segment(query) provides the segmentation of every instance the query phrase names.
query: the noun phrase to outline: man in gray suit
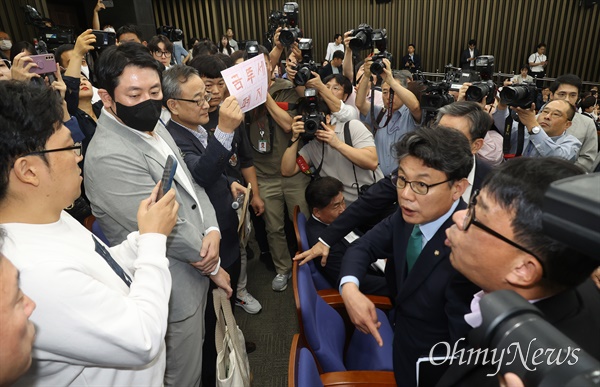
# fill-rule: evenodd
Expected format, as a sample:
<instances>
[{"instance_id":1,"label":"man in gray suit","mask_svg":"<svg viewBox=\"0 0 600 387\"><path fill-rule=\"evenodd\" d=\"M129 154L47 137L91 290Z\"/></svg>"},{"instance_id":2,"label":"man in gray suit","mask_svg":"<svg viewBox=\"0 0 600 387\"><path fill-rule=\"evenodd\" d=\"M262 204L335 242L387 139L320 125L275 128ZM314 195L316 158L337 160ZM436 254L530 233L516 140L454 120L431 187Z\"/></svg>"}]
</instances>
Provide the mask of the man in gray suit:
<instances>
[{"instance_id":1,"label":"man in gray suit","mask_svg":"<svg viewBox=\"0 0 600 387\"><path fill-rule=\"evenodd\" d=\"M180 206L177 223L167 241L167 251L173 283L169 307L169 325L166 336L167 358L165 386L186 386L199 385L201 377L202 349L204 330L204 314L209 278L231 295L229 274L220 267L219 249L220 235L214 210L204 190L194 182L176 145L169 133L159 121L162 105L161 74L162 66L153 59L145 47L134 42L108 48L97 62L99 91L104 106L97 123L96 133L89 146L85 162L85 186L93 211L109 241L114 244L126 238L127 234L137 228L136 212L139 202L150 194L154 185L161 179L168 154L174 156L178 163L173 183Z\"/></svg>"}]
</instances>

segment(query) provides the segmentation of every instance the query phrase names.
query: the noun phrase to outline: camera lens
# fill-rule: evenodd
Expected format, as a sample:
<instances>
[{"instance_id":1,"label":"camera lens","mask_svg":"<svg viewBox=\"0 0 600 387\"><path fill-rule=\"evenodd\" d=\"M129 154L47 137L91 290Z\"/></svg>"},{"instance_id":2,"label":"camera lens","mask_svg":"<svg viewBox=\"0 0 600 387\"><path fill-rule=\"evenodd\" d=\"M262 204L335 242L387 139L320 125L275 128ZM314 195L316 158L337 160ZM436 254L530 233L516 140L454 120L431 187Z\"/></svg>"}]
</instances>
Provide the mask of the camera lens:
<instances>
[{"instance_id":1,"label":"camera lens","mask_svg":"<svg viewBox=\"0 0 600 387\"><path fill-rule=\"evenodd\" d=\"M295 77L294 82L297 86L304 86L312 77L312 75L310 69L306 67L302 67L297 73Z\"/></svg>"},{"instance_id":2,"label":"camera lens","mask_svg":"<svg viewBox=\"0 0 600 387\"><path fill-rule=\"evenodd\" d=\"M473 85L468 88L466 92L466 100L469 101L473 101L478 102L480 101L487 96L490 91L490 90L489 86L483 84L479 84L477 85Z\"/></svg>"},{"instance_id":3,"label":"camera lens","mask_svg":"<svg viewBox=\"0 0 600 387\"><path fill-rule=\"evenodd\" d=\"M280 41L284 46L288 47L290 46L297 40L298 36L297 32L293 29L285 29L280 32L280 36L279 37Z\"/></svg>"},{"instance_id":4,"label":"camera lens","mask_svg":"<svg viewBox=\"0 0 600 387\"><path fill-rule=\"evenodd\" d=\"M367 37L365 33L361 31L360 31L350 40L349 45L352 50L357 51L363 50L365 48L367 41Z\"/></svg>"},{"instance_id":5,"label":"camera lens","mask_svg":"<svg viewBox=\"0 0 600 387\"><path fill-rule=\"evenodd\" d=\"M382 60L383 59L378 59L374 61L373 61L370 68L371 73L375 75L379 75L383 73L385 66Z\"/></svg>"}]
</instances>

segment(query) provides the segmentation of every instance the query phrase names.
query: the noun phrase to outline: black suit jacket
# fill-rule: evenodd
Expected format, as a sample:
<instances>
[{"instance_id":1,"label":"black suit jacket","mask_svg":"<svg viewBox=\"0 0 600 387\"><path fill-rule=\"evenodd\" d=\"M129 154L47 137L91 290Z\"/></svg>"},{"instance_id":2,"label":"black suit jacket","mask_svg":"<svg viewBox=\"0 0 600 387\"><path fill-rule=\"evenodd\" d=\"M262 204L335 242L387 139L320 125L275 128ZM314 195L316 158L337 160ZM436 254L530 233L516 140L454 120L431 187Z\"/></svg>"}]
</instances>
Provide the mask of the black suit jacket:
<instances>
[{"instance_id":1,"label":"black suit jacket","mask_svg":"<svg viewBox=\"0 0 600 387\"><path fill-rule=\"evenodd\" d=\"M351 244L345 238L341 238L338 242L330 246L330 249L325 267L321 266L320 262L315 263L317 268L327 279L333 288L337 289L339 281L339 275L341 268L343 258L346 251ZM378 275L373 270L367 273L364 280L360 284L360 289L364 294L390 296L386 283L386 278L382 275ZM314 245L318 241L319 235L329 226L316 220L311 215L306 224L306 229L308 242L310 246ZM358 231L354 231L360 236L362 234Z\"/></svg>"},{"instance_id":2,"label":"black suit jacket","mask_svg":"<svg viewBox=\"0 0 600 387\"><path fill-rule=\"evenodd\" d=\"M413 60L414 67L410 66L406 66L406 65L410 60L410 55L406 54L408 55L403 56L401 62L401 64L402 68L410 70L413 73L417 71L417 70L421 70L421 59L419 55L415 54L414 53L412 62Z\"/></svg>"},{"instance_id":3,"label":"black suit jacket","mask_svg":"<svg viewBox=\"0 0 600 387\"><path fill-rule=\"evenodd\" d=\"M326 64L328 65L322 67L319 71L319 75L322 80L324 79L328 76L333 74L333 72L331 63ZM342 66L338 67L338 71L341 75L342 74Z\"/></svg>"},{"instance_id":4,"label":"black suit jacket","mask_svg":"<svg viewBox=\"0 0 600 387\"><path fill-rule=\"evenodd\" d=\"M470 62L471 64L471 62L467 60L471 57L469 49L468 48L461 53L460 64L463 69L471 69ZM474 57L477 57L481 55L480 52L477 47L474 50Z\"/></svg>"},{"instance_id":5,"label":"black suit jacket","mask_svg":"<svg viewBox=\"0 0 600 387\"><path fill-rule=\"evenodd\" d=\"M400 210L382 221L350 247L344 257L340 277L355 276L361 281L369 264L388 251L392 252L393 259L389 259L386 268L386 279L395 300L394 317L395 329L393 348L394 358L394 372L398 386L416 386L416 362L419 357L428 356L432 347L439 342L448 342L452 344L469 331L470 327L464 320L464 315L470 311L470 303L473 296L479 289L454 269L449 260L450 248L444 244L446 230L452 223L451 217L447 219L424 248L410 273L408 273L405 256L407 245L413 226L404 221ZM465 204L461 199L456 211L466 208Z\"/></svg>"},{"instance_id":6,"label":"black suit jacket","mask_svg":"<svg viewBox=\"0 0 600 387\"><path fill-rule=\"evenodd\" d=\"M166 125L167 129L182 152L184 160L194 179L200 186L204 188L215 210L221 234L220 250L221 266L227 269L239 258L239 239L237 231L238 221L237 213L231 206L233 199L230 189L231 182L224 174L232 153L225 148L215 137L210 137L206 149L202 144L191 132L171 120Z\"/></svg>"},{"instance_id":7,"label":"black suit jacket","mask_svg":"<svg viewBox=\"0 0 600 387\"><path fill-rule=\"evenodd\" d=\"M590 278L581 285L535 303L536 307L542 311L547 321L580 346L580 348L600 360L600 293ZM447 370L437 387L450 386L499 386L497 376L485 376L489 374L496 374L497 365L465 364L461 365L456 362Z\"/></svg>"}]
</instances>

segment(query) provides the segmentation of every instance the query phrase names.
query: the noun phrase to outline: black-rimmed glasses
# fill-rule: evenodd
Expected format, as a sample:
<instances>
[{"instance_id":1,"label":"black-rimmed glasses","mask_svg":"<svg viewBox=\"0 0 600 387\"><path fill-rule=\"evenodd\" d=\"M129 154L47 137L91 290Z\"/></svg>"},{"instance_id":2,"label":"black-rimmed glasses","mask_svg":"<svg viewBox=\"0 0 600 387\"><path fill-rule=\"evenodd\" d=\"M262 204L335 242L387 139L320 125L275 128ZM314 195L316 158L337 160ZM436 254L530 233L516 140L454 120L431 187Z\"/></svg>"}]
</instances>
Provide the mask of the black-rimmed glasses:
<instances>
[{"instance_id":1,"label":"black-rimmed glasses","mask_svg":"<svg viewBox=\"0 0 600 387\"><path fill-rule=\"evenodd\" d=\"M172 53L168 51L154 51L154 54L159 57L163 57L167 58L172 56Z\"/></svg>"},{"instance_id":2,"label":"black-rimmed glasses","mask_svg":"<svg viewBox=\"0 0 600 387\"><path fill-rule=\"evenodd\" d=\"M526 253L531 255L538 260L543 269L544 265L537 255L526 248L511 240L478 221L475 214L475 207L477 203L477 197L481 191L475 190L472 195L471 200L469 204L467 209L467 213L464 219L463 230L466 232L470 226L472 224L476 226L486 232L505 242L518 249Z\"/></svg>"},{"instance_id":3,"label":"black-rimmed glasses","mask_svg":"<svg viewBox=\"0 0 600 387\"><path fill-rule=\"evenodd\" d=\"M205 103L203 102L210 102L210 101L212 98L212 94L207 93L207 94L204 95L204 97L198 100L189 99L177 98L172 98L175 100L188 102L195 103L200 107Z\"/></svg>"},{"instance_id":4,"label":"black-rimmed glasses","mask_svg":"<svg viewBox=\"0 0 600 387\"><path fill-rule=\"evenodd\" d=\"M25 155L25 156L34 155L40 155L42 154L55 152L72 150L75 154L77 156L81 156L82 152L82 145L80 142L76 143L72 146L62 148L50 149L32 152Z\"/></svg>"},{"instance_id":5,"label":"black-rimmed glasses","mask_svg":"<svg viewBox=\"0 0 600 387\"><path fill-rule=\"evenodd\" d=\"M397 174L392 174L390 177L393 184L399 189L404 189L409 183L412 190L416 193L420 195L426 195L429 191L430 188L446 183L454 179L449 179L444 181L432 184L428 184L418 181L408 181L405 177L396 175Z\"/></svg>"}]
</instances>

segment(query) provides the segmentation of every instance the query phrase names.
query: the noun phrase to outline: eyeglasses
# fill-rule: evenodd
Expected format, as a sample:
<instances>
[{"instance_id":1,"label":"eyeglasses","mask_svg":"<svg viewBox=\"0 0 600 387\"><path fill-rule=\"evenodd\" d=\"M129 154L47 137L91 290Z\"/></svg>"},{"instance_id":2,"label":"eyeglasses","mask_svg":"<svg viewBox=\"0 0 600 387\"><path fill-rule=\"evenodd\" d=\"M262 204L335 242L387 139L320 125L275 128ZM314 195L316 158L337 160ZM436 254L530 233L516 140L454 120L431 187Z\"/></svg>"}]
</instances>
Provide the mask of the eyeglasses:
<instances>
[{"instance_id":1,"label":"eyeglasses","mask_svg":"<svg viewBox=\"0 0 600 387\"><path fill-rule=\"evenodd\" d=\"M25 156L34 155L40 155L42 154L55 152L72 150L76 156L81 156L82 152L82 146L81 142L77 142L73 146L61 148L37 151L26 154Z\"/></svg>"},{"instance_id":2,"label":"eyeglasses","mask_svg":"<svg viewBox=\"0 0 600 387\"><path fill-rule=\"evenodd\" d=\"M154 51L154 55L155 55L159 57L165 57L167 58L172 56L171 52L167 51Z\"/></svg>"},{"instance_id":3,"label":"eyeglasses","mask_svg":"<svg viewBox=\"0 0 600 387\"><path fill-rule=\"evenodd\" d=\"M446 183L454 179L449 179L441 182L432 184L428 184L418 181L409 181L404 178L406 177L395 175L397 174L392 174L390 177L393 184L399 189L404 189L408 183L412 190L417 194L422 195L426 195L429 191L430 188Z\"/></svg>"},{"instance_id":4,"label":"eyeglasses","mask_svg":"<svg viewBox=\"0 0 600 387\"><path fill-rule=\"evenodd\" d=\"M203 102L210 102L210 101L212 98L212 94L205 94L204 97L198 100L187 99L179 98L172 98L175 100L188 102L195 103L200 107L205 103Z\"/></svg>"},{"instance_id":5,"label":"eyeglasses","mask_svg":"<svg viewBox=\"0 0 600 387\"><path fill-rule=\"evenodd\" d=\"M473 194L470 202L467 209L467 213L462 227L465 232L467 231L471 224L476 226L486 232L522 251L533 256L539 262L543 270L544 266L543 263L536 254L515 242L488 227L477 220L475 214L475 207L477 203L477 197L481 191L475 190Z\"/></svg>"}]
</instances>

